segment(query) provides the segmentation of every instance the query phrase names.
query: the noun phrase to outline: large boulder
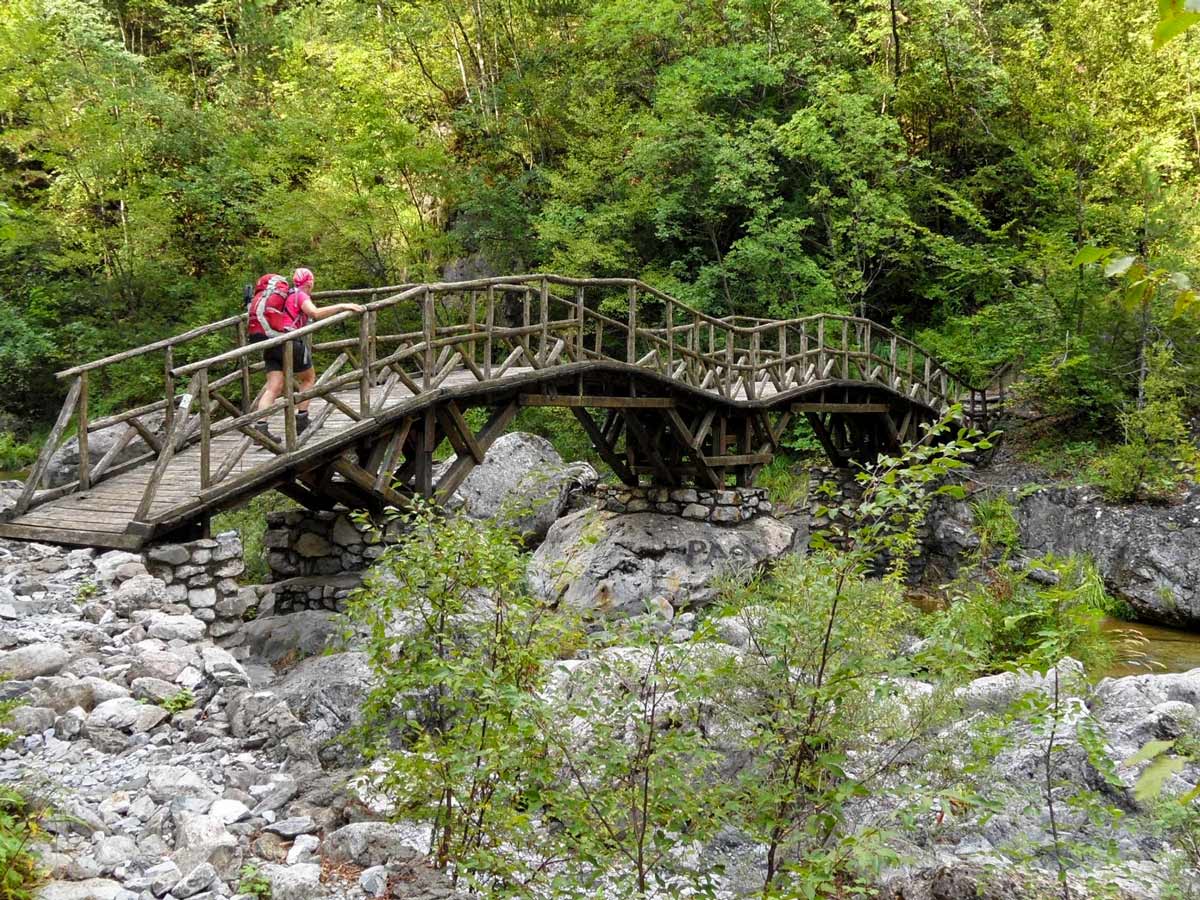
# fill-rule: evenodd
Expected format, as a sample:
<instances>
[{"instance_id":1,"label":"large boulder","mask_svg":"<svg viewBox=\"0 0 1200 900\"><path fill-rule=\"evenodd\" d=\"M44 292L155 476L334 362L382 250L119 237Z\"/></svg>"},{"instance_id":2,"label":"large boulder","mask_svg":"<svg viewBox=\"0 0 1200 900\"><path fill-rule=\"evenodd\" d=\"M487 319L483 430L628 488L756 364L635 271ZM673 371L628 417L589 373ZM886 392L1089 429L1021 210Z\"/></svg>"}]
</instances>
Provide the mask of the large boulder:
<instances>
[{"instance_id":1,"label":"large boulder","mask_svg":"<svg viewBox=\"0 0 1200 900\"><path fill-rule=\"evenodd\" d=\"M15 506L18 499L24 488L24 482L17 480L11 479L9 480L0 480L0 512L5 512Z\"/></svg>"},{"instance_id":2,"label":"large boulder","mask_svg":"<svg viewBox=\"0 0 1200 900\"><path fill-rule=\"evenodd\" d=\"M48 487L56 487L78 479L79 451L78 437L72 437L55 452L48 463L44 484ZM123 437L129 426L123 422L90 433L88 437L89 457L93 465L110 451ZM136 458L148 452L150 448L140 435L135 435L117 455L112 464L118 465ZM162 437L165 416L159 412L143 416L142 421L156 437Z\"/></svg>"},{"instance_id":3,"label":"large boulder","mask_svg":"<svg viewBox=\"0 0 1200 900\"><path fill-rule=\"evenodd\" d=\"M794 550L796 529L768 516L760 516L742 524L724 526L657 513L618 514L587 507L557 520L532 558L528 575L535 595L548 602L565 604L592 616L620 617L644 613L649 602L661 607L663 599L676 609L706 604L715 597L717 576L747 572Z\"/></svg>"},{"instance_id":4,"label":"large boulder","mask_svg":"<svg viewBox=\"0 0 1200 900\"><path fill-rule=\"evenodd\" d=\"M416 859L421 854L410 831L392 823L377 821L366 821L345 825L328 835L322 850L323 855L336 862L347 863L363 867L392 864Z\"/></svg>"},{"instance_id":5,"label":"large boulder","mask_svg":"<svg viewBox=\"0 0 1200 900\"><path fill-rule=\"evenodd\" d=\"M589 487L597 481L597 472L587 463L566 464L548 440L532 434L515 432L501 436L492 444L481 463L476 466L459 487L448 505L473 518L482 520L500 517L509 521L533 543L539 542L566 507L571 493ZM445 466L454 464L452 458Z\"/></svg>"},{"instance_id":6,"label":"large boulder","mask_svg":"<svg viewBox=\"0 0 1200 900\"><path fill-rule=\"evenodd\" d=\"M1097 686L1092 701L1093 714L1104 730L1115 757L1119 760L1127 759L1149 742L1157 740L1174 740L1193 731L1200 720L1200 668L1182 673L1152 674L1103 679Z\"/></svg>"},{"instance_id":7,"label":"large boulder","mask_svg":"<svg viewBox=\"0 0 1200 900\"><path fill-rule=\"evenodd\" d=\"M305 659L289 670L271 690L304 725L304 734L309 747L317 757L324 761L341 760L347 751L334 740L342 736L361 721L360 709L372 682L373 676L365 652L347 652Z\"/></svg>"},{"instance_id":8,"label":"large boulder","mask_svg":"<svg viewBox=\"0 0 1200 900\"><path fill-rule=\"evenodd\" d=\"M67 650L60 645L49 643L34 643L0 654L0 678L7 678L17 681L29 680L41 676L54 675L70 662L71 657Z\"/></svg>"},{"instance_id":9,"label":"large boulder","mask_svg":"<svg viewBox=\"0 0 1200 900\"><path fill-rule=\"evenodd\" d=\"M243 624L238 631L251 655L273 665L285 661L311 657L322 653L327 646L336 645L344 628L344 624L337 613L324 610L301 610L284 615L264 616Z\"/></svg>"}]
</instances>

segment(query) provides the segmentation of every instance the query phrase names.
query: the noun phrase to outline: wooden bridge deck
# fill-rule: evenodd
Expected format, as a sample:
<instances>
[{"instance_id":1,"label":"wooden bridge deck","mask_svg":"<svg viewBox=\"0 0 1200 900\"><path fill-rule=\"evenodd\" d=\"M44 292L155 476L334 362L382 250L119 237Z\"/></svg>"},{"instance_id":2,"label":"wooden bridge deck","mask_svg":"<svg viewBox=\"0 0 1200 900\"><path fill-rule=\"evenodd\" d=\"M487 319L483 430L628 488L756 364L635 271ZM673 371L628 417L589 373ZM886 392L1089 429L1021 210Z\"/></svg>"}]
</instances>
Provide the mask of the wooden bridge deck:
<instances>
[{"instance_id":1,"label":"wooden bridge deck","mask_svg":"<svg viewBox=\"0 0 1200 900\"><path fill-rule=\"evenodd\" d=\"M151 465L144 465L107 480L94 487L56 498L0 525L0 536L54 543L63 542L136 549L145 538L136 533L128 533L139 508L152 473ZM172 516L176 522L187 518L189 511L203 506L206 490L200 486L200 444L194 444L173 456L149 506L151 520ZM338 441L338 437L360 424L334 405L321 425L302 444L312 450ZM251 474L274 460L275 454L265 447L252 444L233 464L229 474L232 479ZM212 462L218 466L236 454L245 438L234 430L211 440ZM416 395L403 388L388 398L388 406L378 412L398 411L411 404ZM324 399L314 399L309 409L314 423L320 420L324 409L331 404ZM269 417L269 428L276 436L283 432L284 413L280 411ZM357 411L358 391L340 391L337 398ZM469 378L457 373L448 380L447 389L464 386ZM384 387L373 387L372 398L376 405L383 399ZM510 370L501 380L513 378L530 370Z\"/></svg>"},{"instance_id":2,"label":"wooden bridge deck","mask_svg":"<svg viewBox=\"0 0 1200 900\"><path fill-rule=\"evenodd\" d=\"M747 324L704 316L638 283L531 277L412 287L371 303L354 336L339 337L334 325L358 318L346 312L304 330L331 339L314 344L323 378L309 393L313 426L295 434L296 403L304 397L292 389L262 416L253 415L254 382L263 375L237 318L62 374L74 379L70 396L17 507L0 524L0 537L134 549L154 538L202 528L212 513L274 488L311 507L401 505L416 496L446 497L452 492L523 405L569 407L604 459L623 480L723 485L731 478L746 484L769 458L794 416L806 416L834 462L864 457L914 437L955 402L965 403L964 418L985 424L989 395L961 386L917 347L870 323L838 317ZM149 354L162 354L166 394L160 402L92 421L87 417L88 395L103 371ZM54 489L38 490L50 456L72 420L81 436L79 481ZM189 342L231 325L240 335L235 350L177 367L173 359ZM615 320L584 303L583 287L627 290L629 321ZM406 300L421 311L421 329L389 335L379 332L379 315ZM118 446L97 462L89 456L86 436L102 428L124 429ZM639 324L638 287L666 307L661 326ZM434 485L433 452L446 439L457 459ZM146 453L118 466L116 450L143 440ZM463 413L474 407L488 412L487 425L472 430ZM265 419L281 441L274 446L258 437L253 425ZM554 296L549 287L563 284L576 289L570 298ZM496 321L514 294L520 308ZM155 412L166 419L157 432L148 423ZM178 394L175 379L189 376L188 391ZM588 410L602 410L607 418L598 423ZM435 308L433 297L454 301Z\"/></svg>"}]
</instances>

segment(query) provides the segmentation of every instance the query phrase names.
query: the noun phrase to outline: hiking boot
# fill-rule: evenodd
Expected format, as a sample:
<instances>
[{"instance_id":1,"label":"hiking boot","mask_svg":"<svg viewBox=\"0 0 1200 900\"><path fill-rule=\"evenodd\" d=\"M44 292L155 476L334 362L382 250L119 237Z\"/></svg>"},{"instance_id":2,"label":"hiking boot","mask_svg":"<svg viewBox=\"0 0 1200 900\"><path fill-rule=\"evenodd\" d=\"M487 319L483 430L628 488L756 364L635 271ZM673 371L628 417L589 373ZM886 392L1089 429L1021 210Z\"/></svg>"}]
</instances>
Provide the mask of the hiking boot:
<instances>
[{"instance_id":1,"label":"hiking boot","mask_svg":"<svg viewBox=\"0 0 1200 900\"><path fill-rule=\"evenodd\" d=\"M310 425L310 418L308 412L297 412L296 417L296 428L297 436L303 433Z\"/></svg>"},{"instance_id":2,"label":"hiking boot","mask_svg":"<svg viewBox=\"0 0 1200 900\"><path fill-rule=\"evenodd\" d=\"M279 444L283 442L269 430L268 423L264 422L255 423L254 429L274 443Z\"/></svg>"}]
</instances>

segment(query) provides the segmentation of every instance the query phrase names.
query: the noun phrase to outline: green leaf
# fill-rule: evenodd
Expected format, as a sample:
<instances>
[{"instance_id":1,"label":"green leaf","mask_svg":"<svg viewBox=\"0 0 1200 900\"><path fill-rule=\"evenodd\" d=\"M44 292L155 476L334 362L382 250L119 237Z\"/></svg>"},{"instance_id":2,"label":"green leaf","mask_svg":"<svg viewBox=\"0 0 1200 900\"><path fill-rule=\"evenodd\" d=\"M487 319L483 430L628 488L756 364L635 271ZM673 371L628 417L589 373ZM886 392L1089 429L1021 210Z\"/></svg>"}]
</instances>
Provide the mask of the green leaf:
<instances>
[{"instance_id":1,"label":"green leaf","mask_svg":"<svg viewBox=\"0 0 1200 900\"><path fill-rule=\"evenodd\" d=\"M1117 277L1126 273L1135 261L1136 257L1131 255L1127 255L1112 260L1104 269L1105 276L1110 277Z\"/></svg>"},{"instance_id":2,"label":"green leaf","mask_svg":"<svg viewBox=\"0 0 1200 900\"><path fill-rule=\"evenodd\" d=\"M1184 272L1172 272L1166 279L1167 283L1178 290L1183 291L1189 290L1191 287L1190 277Z\"/></svg>"},{"instance_id":3,"label":"green leaf","mask_svg":"<svg viewBox=\"0 0 1200 900\"><path fill-rule=\"evenodd\" d=\"M1156 50L1200 21L1200 12L1188 11L1172 11L1161 14L1163 15L1153 33L1153 45Z\"/></svg>"},{"instance_id":4,"label":"green leaf","mask_svg":"<svg viewBox=\"0 0 1200 900\"><path fill-rule=\"evenodd\" d=\"M1157 796L1168 778L1182 769L1186 764L1187 760L1178 756L1160 756L1151 763L1138 779L1134 788L1135 799L1144 802Z\"/></svg>"},{"instance_id":5,"label":"green leaf","mask_svg":"<svg viewBox=\"0 0 1200 900\"><path fill-rule=\"evenodd\" d=\"M1078 251L1071 263L1072 267L1094 264L1107 258L1116 252L1116 248L1102 248L1089 246L1085 246Z\"/></svg>"},{"instance_id":6,"label":"green leaf","mask_svg":"<svg viewBox=\"0 0 1200 900\"><path fill-rule=\"evenodd\" d=\"M1176 296L1172 312L1173 317L1180 318L1191 312L1196 304L1197 296L1195 292L1191 290L1183 290Z\"/></svg>"},{"instance_id":7,"label":"green leaf","mask_svg":"<svg viewBox=\"0 0 1200 900\"><path fill-rule=\"evenodd\" d=\"M1146 744L1136 753L1125 761L1125 765L1133 765L1150 760L1171 749L1176 744L1174 740L1165 741L1160 740L1156 741L1151 741Z\"/></svg>"}]
</instances>

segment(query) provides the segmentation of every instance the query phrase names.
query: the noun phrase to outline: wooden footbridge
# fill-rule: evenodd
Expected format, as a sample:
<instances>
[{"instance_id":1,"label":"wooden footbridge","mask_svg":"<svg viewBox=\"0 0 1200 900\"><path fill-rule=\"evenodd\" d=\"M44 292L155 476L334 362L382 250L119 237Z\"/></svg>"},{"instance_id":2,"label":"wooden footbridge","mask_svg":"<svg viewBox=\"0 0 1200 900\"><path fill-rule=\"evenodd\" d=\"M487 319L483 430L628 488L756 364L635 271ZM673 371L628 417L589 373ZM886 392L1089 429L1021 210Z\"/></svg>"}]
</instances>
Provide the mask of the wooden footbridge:
<instances>
[{"instance_id":1,"label":"wooden footbridge","mask_svg":"<svg viewBox=\"0 0 1200 900\"><path fill-rule=\"evenodd\" d=\"M70 385L67 398L16 505L0 520L0 537L134 549L155 538L196 534L214 513L274 488L310 508L402 506L417 496L443 498L451 495L523 406L569 408L598 452L622 482L712 486L749 483L770 459L796 417L805 416L834 464L866 459L920 435L921 428L958 404L967 423L986 428L993 397L962 382L914 343L866 319L827 314L783 321L709 316L637 280L534 275L320 293L317 300L352 297L366 303L364 313L342 312L299 330L316 355L319 379L307 392L296 391L289 340L248 345L242 315L58 373ZM96 418L90 413L104 392L147 370L161 375L159 400ZM262 349L284 343L285 395L263 412L254 411L263 378ZM54 487L43 484L52 455L72 430L78 439L77 478ZM117 429L103 454L91 452L88 439L102 429ZM297 433L297 404L311 401L311 425ZM453 462L437 466L434 458L444 441L455 454ZM275 441L254 427L267 420Z\"/></svg>"}]
</instances>

